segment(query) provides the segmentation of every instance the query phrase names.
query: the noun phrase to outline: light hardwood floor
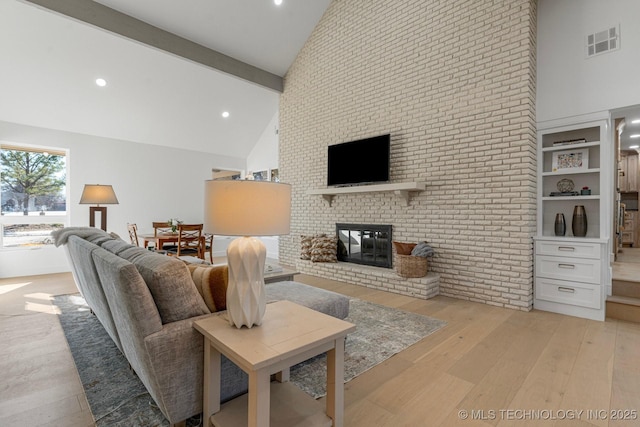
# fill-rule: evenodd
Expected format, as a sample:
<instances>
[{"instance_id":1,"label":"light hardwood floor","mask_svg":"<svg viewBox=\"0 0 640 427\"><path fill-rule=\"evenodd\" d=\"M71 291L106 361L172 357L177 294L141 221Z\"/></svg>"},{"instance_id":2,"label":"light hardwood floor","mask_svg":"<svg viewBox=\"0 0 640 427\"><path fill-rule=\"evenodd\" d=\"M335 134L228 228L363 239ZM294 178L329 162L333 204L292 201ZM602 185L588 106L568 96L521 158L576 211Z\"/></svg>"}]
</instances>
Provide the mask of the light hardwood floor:
<instances>
[{"instance_id":1,"label":"light hardwood floor","mask_svg":"<svg viewBox=\"0 0 640 427\"><path fill-rule=\"evenodd\" d=\"M396 426L583 426L638 426L640 420L640 325L612 320L598 322L538 311L522 312L438 296L427 301L298 274L298 281L374 302L438 318L448 322L447 326L378 366L357 377L345 386L345 425L349 427ZM0 425L33 426L90 426L93 422L74 364L50 301L51 295L76 292L70 273L0 280ZM612 420L612 415L625 414L611 410L627 411L634 420L620 421Z\"/></svg>"}]
</instances>

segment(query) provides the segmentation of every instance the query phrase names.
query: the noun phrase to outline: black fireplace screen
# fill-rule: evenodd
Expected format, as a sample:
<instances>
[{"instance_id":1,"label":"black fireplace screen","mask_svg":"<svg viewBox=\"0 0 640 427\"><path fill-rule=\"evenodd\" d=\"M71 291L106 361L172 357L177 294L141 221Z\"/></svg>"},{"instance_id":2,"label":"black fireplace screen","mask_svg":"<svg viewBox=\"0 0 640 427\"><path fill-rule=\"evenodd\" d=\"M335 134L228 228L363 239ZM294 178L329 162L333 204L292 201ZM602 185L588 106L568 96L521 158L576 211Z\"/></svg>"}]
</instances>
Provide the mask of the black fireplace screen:
<instances>
[{"instance_id":1,"label":"black fireplace screen","mask_svg":"<svg viewBox=\"0 0 640 427\"><path fill-rule=\"evenodd\" d=\"M354 224L336 224L336 231L338 238L338 259L342 261L388 268L392 268L392 225Z\"/></svg>"}]
</instances>

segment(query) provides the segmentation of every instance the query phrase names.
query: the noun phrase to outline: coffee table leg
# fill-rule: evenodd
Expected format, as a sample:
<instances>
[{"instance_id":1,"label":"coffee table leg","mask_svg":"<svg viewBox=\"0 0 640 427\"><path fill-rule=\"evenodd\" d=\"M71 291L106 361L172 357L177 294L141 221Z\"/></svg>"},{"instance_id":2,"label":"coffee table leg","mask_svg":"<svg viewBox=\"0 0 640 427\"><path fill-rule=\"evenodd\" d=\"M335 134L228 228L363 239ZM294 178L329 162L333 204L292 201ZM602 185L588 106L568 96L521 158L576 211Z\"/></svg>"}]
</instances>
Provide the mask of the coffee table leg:
<instances>
[{"instance_id":1,"label":"coffee table leg","mask_svg":"<svg viewBox=\"0 0 640 427\"><path fill-rule=\"evenodd\" d=\"M248 423L249 427L270 427L270 373L265 369L261 370L249 373L248 408Z\"/></svg>"},{"instance_id":2,"label":"coffee table leg","mask_svg":"<svg viewBox=\"0 0 640 427\"><path fill-rule=\"evenodd\" d=\"M204 368L203 399L203 416L205 425L209 426L209 420L213 414L219 412L220 408L221 365L221 354L216 349L212 347L208 339L204 339Z\"/></svg>"},{"instance_id":3,"label":"coffee table leg","mask_svg":"<svg viewBox=\"0 0 640 427\"><path fill-rule=\"evenodd\" d=\"M340 338L335 341L335 347L327 352L327 389L326 412L329 417L333 420L333 427L343 427L344 411L344 338Z\"/></svg>"}]
</instances>

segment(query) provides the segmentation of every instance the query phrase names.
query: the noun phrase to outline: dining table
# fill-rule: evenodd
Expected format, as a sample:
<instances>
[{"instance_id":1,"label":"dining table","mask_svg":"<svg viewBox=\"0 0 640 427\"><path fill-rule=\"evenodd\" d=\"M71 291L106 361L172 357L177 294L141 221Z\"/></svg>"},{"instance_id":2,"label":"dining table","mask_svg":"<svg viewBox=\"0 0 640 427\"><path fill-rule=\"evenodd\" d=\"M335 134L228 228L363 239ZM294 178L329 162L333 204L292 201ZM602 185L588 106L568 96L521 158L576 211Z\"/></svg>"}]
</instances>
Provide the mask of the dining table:
<instances>
[{"instance_id":1,"label":"dining table","mask_svg":"<svg viewBox=\"0 0 640 427\"><path fill-rule=\"evenodd\" d=\"M143 244L146 249L149 245L149 243L154 243L156 250L162 250L164 244L177 244L179 235L177 231L175 232L166 232L154 234L140 234L139 237L143 239L144 243Z\"/></svg>"}]
</instances>

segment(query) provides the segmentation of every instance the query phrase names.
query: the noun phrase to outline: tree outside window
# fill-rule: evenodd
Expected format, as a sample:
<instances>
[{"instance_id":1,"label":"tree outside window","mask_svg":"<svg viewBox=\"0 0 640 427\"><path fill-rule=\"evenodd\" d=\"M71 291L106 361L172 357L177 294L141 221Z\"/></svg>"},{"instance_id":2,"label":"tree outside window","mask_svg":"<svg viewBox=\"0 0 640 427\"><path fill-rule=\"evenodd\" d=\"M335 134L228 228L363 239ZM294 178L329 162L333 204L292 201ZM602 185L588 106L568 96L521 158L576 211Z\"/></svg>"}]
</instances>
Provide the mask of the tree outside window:
<instances>
[{"instance_id":1,"label":"tree outside window","mask_svg":"<svg viewBox=\"0 0 640 427\"><path fill-rule=\"evenodd\" d=\"M15 247L51 244L49 233L54 229L62 227L67 218L59 218L67 215L66 190L66 152L54 149L50 150L37 148L0 145L0 189L1 215L0 219L2 247Z\"/></svg>"}]
</instances>

